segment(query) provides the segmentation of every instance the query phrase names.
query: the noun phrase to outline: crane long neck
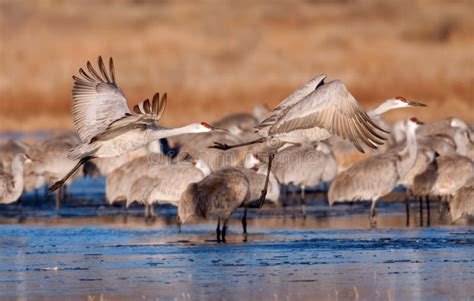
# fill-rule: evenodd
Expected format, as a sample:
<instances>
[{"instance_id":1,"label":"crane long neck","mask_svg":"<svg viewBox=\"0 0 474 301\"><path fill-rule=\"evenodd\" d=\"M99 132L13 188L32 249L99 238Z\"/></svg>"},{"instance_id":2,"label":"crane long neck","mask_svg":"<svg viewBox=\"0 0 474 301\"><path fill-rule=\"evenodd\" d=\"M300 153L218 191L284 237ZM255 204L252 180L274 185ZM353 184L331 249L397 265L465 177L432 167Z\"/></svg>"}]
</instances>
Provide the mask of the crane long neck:
<instances>
[{"instance_id":1,"label":"crane long neck","mask_svg":"<svg viewBox=\"0 0 474 301\"><path fill-rule=\"evenodd\" d=\"M406 147L398 154L402 157L401 158L397 165L400 178L403 178L410 170L414 165L416 161L418 153L418 150L416 136L416 127L408 126L407 133Z\"/></svg>"},{"instance_id":2,"label":"crane long neck","mask_svg":"<svg viewBox=\"0 0 474 301\"><path fill-rule=\"evenodd\" d=\"M24 181L23 175L24 171L24 164L21 157L19 155L15 156L12 162L11 168L13 177L14 177L14 184L16 188L21 188L22 191L23 187Z\"/></svg>"},{"instance_id":3,"label":"crane long neck","mask_svg":"<svg viewBox=\"0 0 474 301\"><path fill-rule=\"evenodd\" d=\"M382 114L391 110L399 107L390 100L387 100L381 104L376 108L367 112L369 116L378 116Z\"/></svg>"},{"instance_id":4,"label":"crane long neck","mask_svg":"<svg viewBox=\"0 0 474 301\"><path fill-rule=\"evenodd\" d=\"M195 133L199 133L197 132L195 124L190 124L185 126L176 128L159 128L159 130L153 130L150 135L150 139L154 140L176 136L184 134Z\"/></svg>"}]
</instances>

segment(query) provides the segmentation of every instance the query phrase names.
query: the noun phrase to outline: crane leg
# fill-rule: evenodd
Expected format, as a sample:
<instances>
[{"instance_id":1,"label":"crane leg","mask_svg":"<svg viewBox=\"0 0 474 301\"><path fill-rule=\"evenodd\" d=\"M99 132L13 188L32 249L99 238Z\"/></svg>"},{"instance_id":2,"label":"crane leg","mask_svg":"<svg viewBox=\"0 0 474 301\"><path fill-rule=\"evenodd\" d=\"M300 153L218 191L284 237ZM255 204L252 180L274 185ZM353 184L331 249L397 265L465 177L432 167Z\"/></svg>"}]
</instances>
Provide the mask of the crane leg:
<instances>
[{"instance_id":1,"label":"crane leg","mask_svg":"<svg viewBox=\"0 0 474 301\"><path fill-rule=\"evenodd\" d=\"M128 210L127 201L125 200L123 200L122 207L122 214L124 222L125 223L127 222L128 216Z\"/></svg>"},{"instance_id":2,"label":"crane leg","mask_svg":"<svg viewBox=\"0 0 474 301\"><path fill-rule=\"evenodd\" d=\"M266 197L268 187L270 172L271 172L272 162L274 158L275 154L274 153L270 153L269 155L268 162L268 168L265 183L264 190L263 188L259 203L259 208L262 208Z\"/></svg>"},{"instance_id":3,"label":"crane leg","mask_svg":"<svg viewBox=\"0 0 474 301\"><path fill-rule=\"evenodd\" d=\"M246 234L247 234L247 207L244 207L244 212L242 220L243 233Z\"/></svg>"},{"instance_id":4,"label":"crane leg","mask_svg":"<svg viewBox=\"0 0 474 301\"><path fill-rule=\"evenodd\" d=\"M239 147L255 144L260 143L266 142L267 140L268 139L263 137L252 141L251 141L243 143L232 145L223 144L218 142L213 142L215 143L207 148L214 148L222 150L226 150Z\"/></svg>"},{"instance_id":5,"label":"crane leg","mask_svg":"<svg viewBox=\"0 0 474 301\"><path fill-rule=\"evenodd\" d=\"M90 160L94 158L93 156L88 156L79 160L79 162L67 173L62 179L58 181L50 187L48 189L48 193L51 193L57 190L64 185L65 182L85 163Z\"/></svg>"},{"instance_id":6,"label":"crane leg","mask_svg":"<svg viewBox=\"0 0 474 301\"><path fill-rule=\"evenodd\" d=\"M296 204L296 198L297 200L296 191L296 186L291 183L292 190L291 195L291 205L292 203L291 210L291 218L294 219L296 218L295 212Z\"/></svg>"},{"instance_id":7,"label":"crane leg","mask_svg":"<svg viewBox=\"0 0 474 301\"><path fill-rule=\"evenodd\" d=\"M221 240L221 233L220 224L221 220L222 219L218 218L218 222L216 230L217 240L217 242L220 242Z\"/></svg>"},{"instance_id":8,"label":"crane leg","mask_svg":"<svg viewBox=\"0 0 474 301\"><path fill-rule=\"evenodd\" d=\"M369 214L369 222L371 227L375 227L377 223L376 216L375 205L376 207L376 201L372 201L372 202Z\"/></svg>"},{"instance_id":9,"label":"crane leg","mask_svg":"<svg viewBox=\"0 0 474 301\"><path fill-rule=\"evenodd\" d=\"M425 196L426 207L427 211L427 226L430 226L430 202L428 194L427 196Z\"/></svg>"},{"instance_id":10,"label":"crane leg","mask_svg":"<svg viewBox=\"0 0 474 301\"><path fill-rule=\"evenodd\" d=\"M62 186L56 191L55 202L55 212L56 216L59 216L60 214L61 204L63 193L63 186Z\"/></svg>"},{"instance_id":11,"label":"crane leg","mask_svg":"<svg viewBox=\"0 0 474 301\"><path fill-rule=\"evenodd\" d=\"M301 185L301 201L302 211L303 219L306 219L306 212L305 195L305 185Z\"/></svg>"},{"instance_id":12,"label":"crane leg","mask_svg":"<svg viewBox=\"0 0 474 301\"><path fill-rule=\"evenodd\" d=\"M420 195L419 200L419 211L420 223L420 227L424 226L423 225L423 205L422 198Z\"/></svg>"},{"instance_id":13,"label":"crane leg","mask_svg":"<svg viewBox=\"0 0 474 301\"><path fill-rule=\"evenodd\" d=\"M176 222L177 230L178 233L181 233L181 227L182 223L181 220L177 214L176 218Z\"/></svg>"},{"instance_id":14,"label":"crane leg","mask_svg":"<svg viewBox=\"0 0 474 301\"><path fill-rule=\"evenodd\" d=\"M226 234L228 226L228 218L224 220L222 230L222 242L226 243Z\"/></svg>"},{"instance_id":15,"label":"crane leg","mask_svg":"<svg viewBox=\"0 0 474 301\"><path fill-rule=\"evenodd\" d=\"M405 200L406 216L406 224L407 228L409 226L410 212L410 206L409 197L410 196L406 195Z\"/></svg>"}]
</instances>

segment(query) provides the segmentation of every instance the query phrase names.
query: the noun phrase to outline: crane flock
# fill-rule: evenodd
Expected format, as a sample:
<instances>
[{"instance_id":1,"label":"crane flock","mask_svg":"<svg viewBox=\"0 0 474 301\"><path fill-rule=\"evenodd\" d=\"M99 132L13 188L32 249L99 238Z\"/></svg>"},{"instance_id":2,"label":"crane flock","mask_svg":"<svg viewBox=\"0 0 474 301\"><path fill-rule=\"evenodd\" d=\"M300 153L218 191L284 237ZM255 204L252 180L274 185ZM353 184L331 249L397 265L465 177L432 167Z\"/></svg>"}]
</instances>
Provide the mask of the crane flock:
<instances>
[{"instance_id":1,"label":"crane flock","mask_svg":"<svg viewBox=\"0 0 474 301\"><path fill-rule=\"evenodd\" d=\"M431 124L424 124L414 117L397 122L392 126L384 122L381 115L391 110L408 107L421 107L426 105L399 96L388 99L372 110L365 111L340 80L325 82L326 74L318 75L300 87L271 110L259 105L253 114L242 113L226 116L212 124L199 122L176 128L167 128L160 124L168 102L168 94L155 93L151 101L147 99L130 109L116 79L114 63L111 57L108 66L98 57L98 70L89 62L73 76L72 103L72 115L77 134L58 136L30 145L18 140L8 141L0 146L0 204L8 204L19 200L23 192L35 190L49 184L48 193L56 192L56 210L60 214L60 204L66 194L66 185L80 176L104 176L106 180L105 196L108 203L123 201L126 208L133 202L144 204L146 218L154 218L154 204L166 204L176 207L178 227L196 217L203 218L214 216L218 219L216 233L218 241L225 241L229 218L239 207L244 209L242 221L243 232L247 233L247 209L260 208L269 202L276 206L282 206L288 187L300 191L303 211L307 188L318 187L326 192L329 206L342 202L369 201L371 205L369 219L371 226L376 224L375 204L399 187L406 191L407 216L409 212L409 199L440 198L450 206L452 221L474 213L474 155L474 126L454 117ZM173 152L166 152L164 142L171 146Z\"/></svg>"}]
</instances>

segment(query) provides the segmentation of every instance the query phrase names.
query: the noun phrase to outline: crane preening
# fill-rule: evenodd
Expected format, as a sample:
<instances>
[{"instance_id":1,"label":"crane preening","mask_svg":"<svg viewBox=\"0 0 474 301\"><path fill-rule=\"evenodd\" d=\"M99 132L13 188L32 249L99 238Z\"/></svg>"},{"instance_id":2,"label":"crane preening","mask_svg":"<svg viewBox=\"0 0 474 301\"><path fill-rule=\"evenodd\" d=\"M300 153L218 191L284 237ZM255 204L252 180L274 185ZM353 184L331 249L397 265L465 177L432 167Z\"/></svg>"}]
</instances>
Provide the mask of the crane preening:
<instances>
[{"instance_id":1,"label":"crane preening","mask_svg":"<svg viewBox=\"0 0 474 301\"><path fill-rule=\"evenodd\" d=\"M79 161L72 170L59 181L50 187L47 192L52 192L60 188L70 176L74 174L77 169L86 162L95 158L116 157L144 146L154 140L189 133L198 133L216 130L228 131L211 126L205 122L194 123L178 128L168 128L157 125L162 117L167 103L167 93L160 98L159 92L155 94L151 102L147 99L135 106L132 113L127 106L127 100L116 82L113 59L109 58L109 68L107 69L102 59L99 55L98 62L100 74L94 69L91 63L87 62L88 73L80 67L78 76L73 75L74 85L72 90L73 100L72 113L75 127L82 142L71 149L69 157Z\"/></svg>"}]
</instances>

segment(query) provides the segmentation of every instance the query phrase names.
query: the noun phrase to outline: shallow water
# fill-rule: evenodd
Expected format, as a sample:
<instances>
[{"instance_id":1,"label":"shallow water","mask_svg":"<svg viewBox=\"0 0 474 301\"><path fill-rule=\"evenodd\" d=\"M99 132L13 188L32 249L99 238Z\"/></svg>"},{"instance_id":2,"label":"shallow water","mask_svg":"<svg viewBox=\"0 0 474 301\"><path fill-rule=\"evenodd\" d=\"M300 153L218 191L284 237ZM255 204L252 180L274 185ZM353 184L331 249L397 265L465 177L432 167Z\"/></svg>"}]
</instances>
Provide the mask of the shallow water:
<instances>
[{"instance_id":1,"label":"shallow water","mask_svg":"<svg viewBox=\"0 0 474 301\"><path fill-rule=\"evenodd\" d=\"M13 205L0 208L0 289L0 299L50 299L107 300L130 299L191 300L202 299L225 300L257 299L286 300L328 300L361 299L400 300L421 299L442 300L446 299L461 300L474 299L474 222L465 219L456 225L451 225L448 217L437 202L431 204L429 228L425 209L422 228L417 202L411 205L410 226L406 228L405 205L401 202L381 202L378 206L378 228L370 229L367 218L368 204L343 205L327 208L322 195L310 194L305 219L299 203L283 208L268 207L261 210L252 210L249 216L249 234L246 239L241 233L240 212L236 213L231 223L226 243L216 243L215 238L215 222L211 220L183 226L183 232L178 234L174 222L175 209L168 207L157 208L157 219L153 222L145 223L140 206L131 208L128 217L123 217L121 206L105 206L99 197L77 197L64 205L60 217L55 217L53 201L37 203L30 196L21 206Z\"/></svg>"}]
</instances>

